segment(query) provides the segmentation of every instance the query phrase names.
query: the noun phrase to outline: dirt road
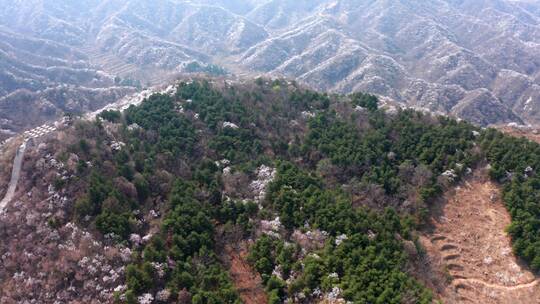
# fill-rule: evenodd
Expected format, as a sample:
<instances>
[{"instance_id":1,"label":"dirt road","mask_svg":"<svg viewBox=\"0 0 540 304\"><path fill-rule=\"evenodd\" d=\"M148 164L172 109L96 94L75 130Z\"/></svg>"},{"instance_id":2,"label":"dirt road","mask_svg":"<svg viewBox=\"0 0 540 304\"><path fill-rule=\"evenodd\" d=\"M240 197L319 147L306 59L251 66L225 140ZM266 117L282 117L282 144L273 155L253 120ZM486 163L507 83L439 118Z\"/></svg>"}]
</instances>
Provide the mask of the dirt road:
<instances>
[{"instance_id":1,"label":"dirt road","mask_svg":"<svg viewBox=\"0 0 540 304\"><path fill-rule=\"evenodd\" d=\"M27 146L27 141L24 141L18 149L16 155L14 159L12 172L11 179L8 185L8 189L4 198L0 202L0 212L2 212L8 203L12 200L16 190L20 176L22 164L24 158L24 154Z\"/></svg>"}]
</instances>

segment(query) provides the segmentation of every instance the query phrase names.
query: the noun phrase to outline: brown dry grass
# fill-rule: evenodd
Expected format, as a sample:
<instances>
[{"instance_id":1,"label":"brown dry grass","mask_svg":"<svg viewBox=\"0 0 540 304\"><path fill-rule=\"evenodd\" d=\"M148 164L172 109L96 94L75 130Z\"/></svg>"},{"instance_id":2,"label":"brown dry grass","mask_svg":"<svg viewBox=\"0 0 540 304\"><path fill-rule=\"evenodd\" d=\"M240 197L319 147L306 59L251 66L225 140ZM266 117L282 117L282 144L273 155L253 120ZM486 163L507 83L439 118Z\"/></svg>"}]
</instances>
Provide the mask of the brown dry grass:
<instances>
[{"instance_id":1,"label":"brown dry grass","mask_svg":"<svg viewBox=\"0 0 540 304\"><path fill-rule=\"evenodd\" d=\"M466 180L446 194L443 201L434 210L430 229L421 238L422 245L426 248L427 254L436 272L446 274L449 282L439 295L445 303L454 303L519 304L540 303L540 294L540 285L537 277L520 262L512 252L510 239L504 230L510 223L511 219L503 204L498 186L489 180L486 169L478 169Z\"/></svg>"},{"instance_id":2,"label":"brown dry grass","mask_svg":"<svg viewBox=\"0 0 540 304\"><path fill-rule=\"evenodd\" d=\"M523 137L535 142L540 143L540 132L538 129L532 128L520 128L505 126L501 126L496 128L500 130L500 131L506 134L511 135L515 137Z\"/></svg>"}]
</instances>

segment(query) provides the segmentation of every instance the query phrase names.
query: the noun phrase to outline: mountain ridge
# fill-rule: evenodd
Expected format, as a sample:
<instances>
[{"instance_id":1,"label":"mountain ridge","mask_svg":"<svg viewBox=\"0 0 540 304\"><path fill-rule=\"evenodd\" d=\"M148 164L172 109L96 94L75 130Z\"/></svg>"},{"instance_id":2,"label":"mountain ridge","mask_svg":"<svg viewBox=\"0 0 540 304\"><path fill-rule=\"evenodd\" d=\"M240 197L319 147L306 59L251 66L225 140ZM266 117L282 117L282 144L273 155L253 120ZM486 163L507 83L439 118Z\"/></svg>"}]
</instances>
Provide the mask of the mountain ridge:
<instances>
[{"instance_id":1,"label":"mountain ridge","mask_svg":"<svg viewBox=\"0 0 540 304\"><path fill-rule=\"evenodd\" d=\"M400 104L443 113L484 125L509 123L532 124L540 123L540 9L535 2L502 0L481 2L440 0L427 1L341 0L291 1L279 0L193 1L172 0L157 2L148 0L114 1L90 1L80 4L64 1L37 0L32 2L13 2L5 0L0 26L22 37L58 43L80 58L78 64L125 80L125 84L153 85L182 73L214 71L252 76L261 75L291 78L304 83L315 89L340 93L363 91L389 98ZM45 60L52 65L75 64L74 57ZM33 90L32 81L41 79L38 73L24 78L24 83ZM22 45L15 48L28 53L29 46ZM85 86L84 82L73 78L74 84Z\"/></svg>"}]
</instances>

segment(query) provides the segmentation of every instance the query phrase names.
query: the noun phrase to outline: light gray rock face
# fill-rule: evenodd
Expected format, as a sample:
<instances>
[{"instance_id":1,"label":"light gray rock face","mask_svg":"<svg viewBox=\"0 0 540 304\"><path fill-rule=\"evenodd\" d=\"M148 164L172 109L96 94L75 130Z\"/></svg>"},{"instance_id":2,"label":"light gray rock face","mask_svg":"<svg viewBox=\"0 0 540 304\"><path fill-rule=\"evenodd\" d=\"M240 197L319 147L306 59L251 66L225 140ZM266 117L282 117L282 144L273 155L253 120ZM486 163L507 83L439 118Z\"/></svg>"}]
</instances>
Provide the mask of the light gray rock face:
<instances>
[{"instance_id":1,"label":"light gray rock face","mask_svg":"<svg viewBox=\"0 0 540 304\"><path fill-rule=\"evenodd\" d=\"M144 84L163 82L170 74L192 71L187 67L217 64L233 72L284 76L297 79L317 89L346 93L364 91L385 96L407 105L454 115L482 124L517 122L522 123L540 123L540 2L524 0L289 0L166 0L162 1L140 0L117 1L91 0L85 1L49 0L16 1L0 0L0 66L0 94L5 95L19 89L42 90L62 83L91 88L110 88L115 77L138 80Z\"/></svg>"},{"instance_id":2,"label":"light gray rock face","mask_svg":"<svg viewBox=\"0 0 540 304\"><path fill-rule=\"evenodd\" d=\"M332 90L346 93L361 90L386 96L410 105L452 114L482 124L514 122L538 123L540 119L537 112L540 48L540 23L539 4L525 1L382 1L343 0L339 1L320 1L317 5L298 7L293 15L305 17L301 21L297 19L272 21L282 9L294 10L292 5L287 6L283 1L270 1L247 15L268 27L274 38L258 44L247 51L239 62L254 70L295 77L319 89Z\"/></svg>"},{"instance_id":3,"label":"light gray rock face","mask_svg":"<svg viewBox=\"0 0 540 304\"><path fill-rule=\"evenodd\" d=\"M333 90L346 93L361 90L390 97L400 102L437 111L453 114L480 124L503 123L514 121L536 123L540 121L535 105L538 101L538 89L540 33L539 3L514 1L365 1L342 0L338 1L323 1L317 6L298 8L295 14L304 14L304 20L281 21L278 26L265 24L273 30L274 39L260 43L248 50L240 62L252 69L295 77L317 88ZM285 8L283 1L270 1L261 9L254 11L247 16L265 21L260 12L275 12Z\"/></svg>"}]
</instances>

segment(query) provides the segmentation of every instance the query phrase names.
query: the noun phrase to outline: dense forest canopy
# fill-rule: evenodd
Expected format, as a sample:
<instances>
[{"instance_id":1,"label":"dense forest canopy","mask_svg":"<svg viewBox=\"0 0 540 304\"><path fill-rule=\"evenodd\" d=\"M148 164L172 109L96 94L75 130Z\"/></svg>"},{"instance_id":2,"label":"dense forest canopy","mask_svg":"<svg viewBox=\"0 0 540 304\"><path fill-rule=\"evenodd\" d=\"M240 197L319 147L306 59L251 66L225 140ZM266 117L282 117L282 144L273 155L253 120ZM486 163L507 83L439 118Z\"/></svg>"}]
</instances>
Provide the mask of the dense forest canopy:
<instances>
[{"instance_id":1,"label":"dense forest canopy","mask_svg":"<svg viewBox=\"0 0 540 304\"><path fill-rule=\"evenodd\" d=\"M467 123L406 110L389 115L379 108L377 97L358 93L346 96L323 94L304 89L292 81L258 79L252 83L232 84L202 80L180 83L174 95L155 94L139 105L122 112L103 112L95 122L77 122L78 142L67 149L81 156L78 168L86 194L78 200L73 213L78 222L90 225L115 242L134 243L133 235L149 234L150 240L139 247L126 271L127 292L116 297L119 303L135 303L141 294L167 289L176 303L240 303L239 295L223 263L223 249L228 245L250 240L249 263L262 277L270 303L313 303L330 294L355 303L431 303L433 294L407 269L417 256L404 248L412 243L418 256L422 254L415 230L424 223L430 207L441 193L486 158L491 165L491 176L505 184L505 201L514 219L509 231L512 236L516 253L525 258L533 268L540 269L540 184L536 172L540 165L540 146L525 140L513 139L492 130L481 130ZM274 170L264 190L254 196L250 181L256 180L262 167ZM160 211L152 222L142 222L139 214ZM305 243L302 236L318 235L317 241Z\"/></svg>"},{"instance_id":2,"label":"dense forest canopy","mask_svg":"<svg viewBox=\"0 0 540 304\"><path fill-rule=\"evenodd\" d=\"M512 224L508 227L508 231L512 237L514 251L528 262L533 270L540 271L540 177L538 173L540 166L540 145L526 139L507 136L494 130L489 130L483 137L482 146L486 152L486 156L491 166L490 174L492 178L499 181L504 185L503 196L505 204L512 217Z\"/></svg>"}]
</instances>

